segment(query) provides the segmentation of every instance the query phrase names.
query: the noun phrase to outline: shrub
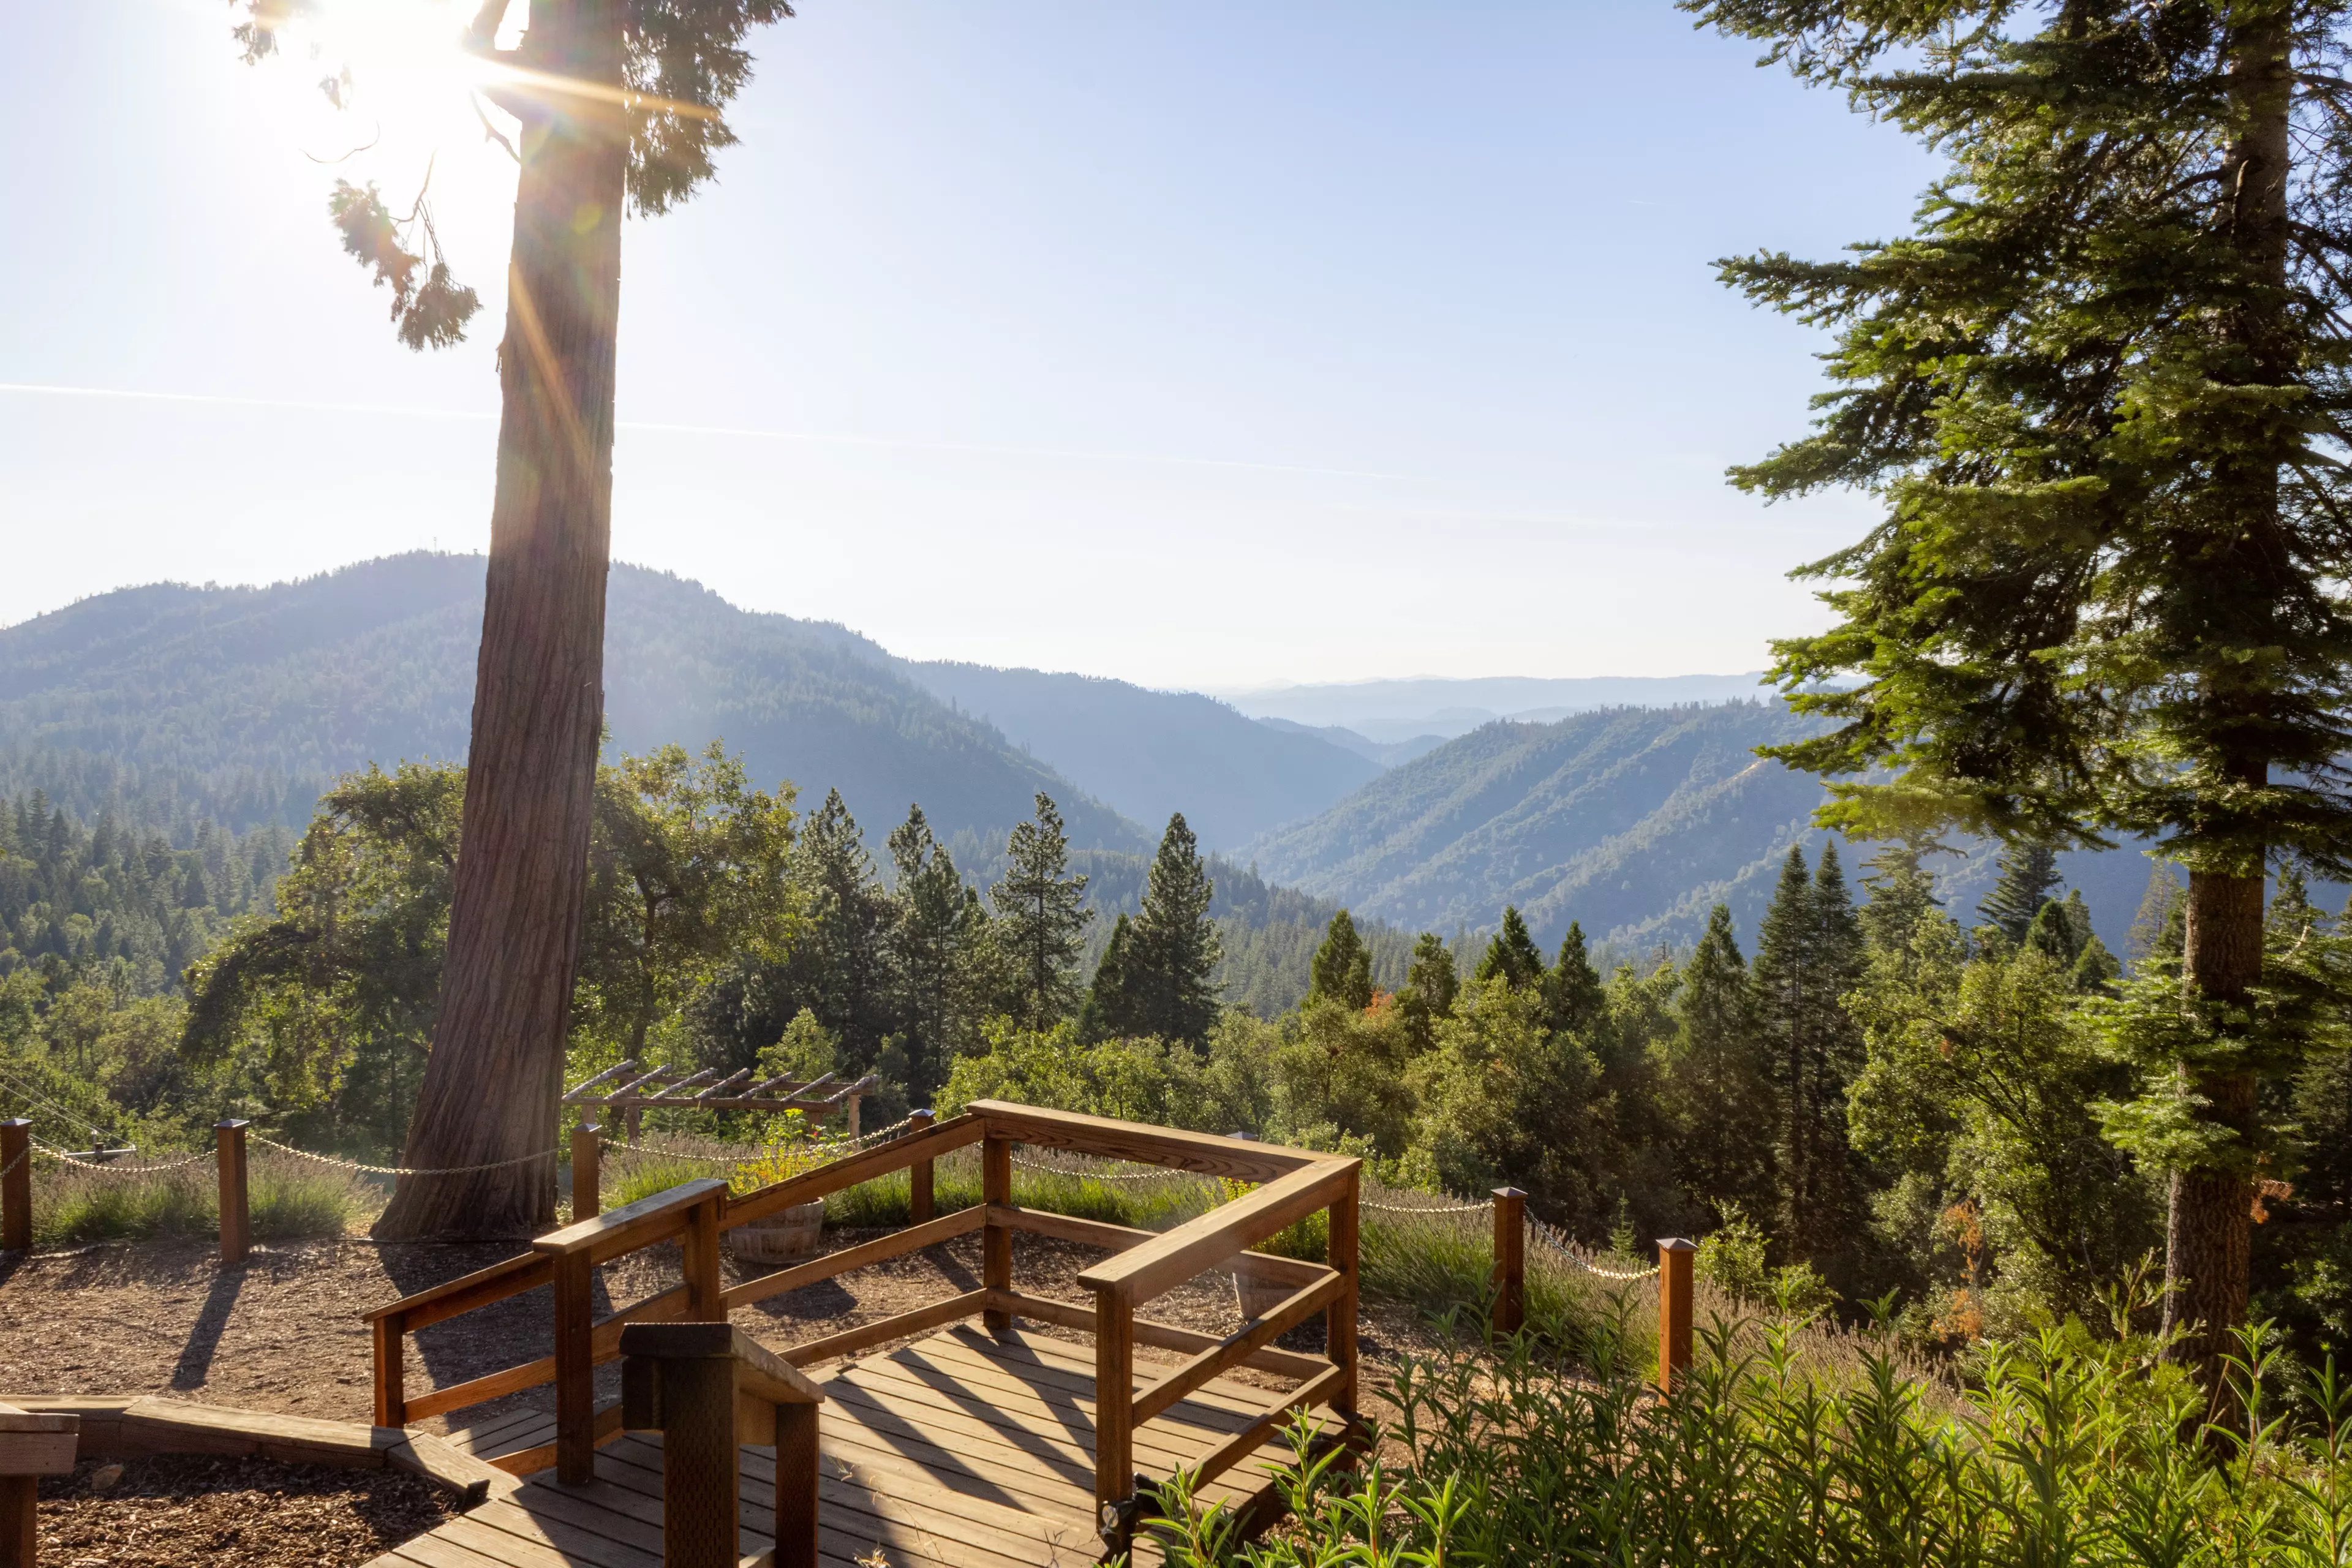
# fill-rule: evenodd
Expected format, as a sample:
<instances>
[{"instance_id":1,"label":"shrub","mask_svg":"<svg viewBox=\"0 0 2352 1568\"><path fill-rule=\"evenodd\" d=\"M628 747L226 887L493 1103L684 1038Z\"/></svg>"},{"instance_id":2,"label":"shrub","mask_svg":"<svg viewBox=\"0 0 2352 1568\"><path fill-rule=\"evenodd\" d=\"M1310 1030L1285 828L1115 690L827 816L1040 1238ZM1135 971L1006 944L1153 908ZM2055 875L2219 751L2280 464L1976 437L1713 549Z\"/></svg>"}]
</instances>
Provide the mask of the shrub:
<instances>
[{"instance_id":1,"label":"shrub","mask_svg":"<svg viewBox=\"0 0 2352 1568\"><path fill-rule=\"evenodd\" d=\"M219 1222L217 1175L210 1163L142 1174L134 1166L115 1172L46 1167L34 1184L34 1242L40 1247L75 1246L107 1240L217 1236ZM279 1240L341 1235L366 1205L368 1191L341 1170L282 1166L276 1161L260 1161L247 1169L247 1213L257 1240Z\"/></svg>"}]
</instances>

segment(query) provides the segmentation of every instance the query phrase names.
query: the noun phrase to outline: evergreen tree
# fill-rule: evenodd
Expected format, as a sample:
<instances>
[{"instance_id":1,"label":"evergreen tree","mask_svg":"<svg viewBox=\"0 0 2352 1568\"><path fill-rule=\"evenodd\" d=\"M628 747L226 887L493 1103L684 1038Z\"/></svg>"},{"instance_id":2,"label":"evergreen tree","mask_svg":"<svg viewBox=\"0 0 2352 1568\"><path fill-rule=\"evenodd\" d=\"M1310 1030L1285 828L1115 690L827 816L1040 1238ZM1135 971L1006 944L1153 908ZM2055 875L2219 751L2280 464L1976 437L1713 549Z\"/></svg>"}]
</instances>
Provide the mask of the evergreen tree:
<instances>
[{"instance_id":1,"label":"evergreen tree","mask_svg":"<svg viewBox=\"0 0 2352 1568\"><path fill-rule=\"evenodd\" d=\"M1135 1032L1202 1047L1220 1011L1212 976L1222 952L1210 910L1213 891L1193 835L1181 813L1172 815L1150 870L1139 914L1131 926L1125 960L1125 984L1136 1005Z\"/></svg>"},{"instance_id":2,"label":"evergreen tree","mask_svg":"<svg viewBox=\"0 0 2352 1568\"><path fill-rule=\"evenodd\" d=\"M1922 862L1931 846L1916 837L1906 836L1889 844L1868 861L1864 883L1869 894L1860 916L1866 949L1873 953L1898 953L1908 944L1917 923L1942 906L1934 894L1933 879Z\"/></svg>"},{"instance_id":3,"label":"evergreen tree","mask_svg":"<svg viewBox=\"0 0 2352 1568\"><path fill-rule=\"evenodd\" d=\"M1847 1280L1860 1202L1845 1126L1845 1090L1861 1059L1859 1032L1840 1001L1859 977L1863 955L1860 924L1844 885L1833 843L1825 843L1816 870L1809 879L1801 846L1792 847L1761 929L1752 975L1759 1026L1779 1111L1775 1157L1780 1178L1779 1234L1797 1261L1811 1264L1837 1284Z\"/></svg>"},{"instance_id":4,"label":"evergreen tree","mask_svg":"<svg viewBox=\"0 0 2352 1568\"><path fill-rule=\"evenodd\" d=\"M1024 1026L1042 1030L1068 1016L1077 1003L1076 971L1086 925L1092 913L1082 902L1087 877L1067 873L1068 847L1062 819L1054 801L1041 792L1034 796L1035 817L1014 827L1008 841L1008 871L990 890L996 915L994 930L1009 970L1008 1010Z\"/></svg>"},{"instance_id":5,"label":"evergreen tree","mask_svg":"<svg viewBox=\"0 0 2352 1568\"><path fill-rule=\"evenodd\" d=\"M1404 986L1397 993L1396 1005L1404 1023L1410 1050L1414 1056L1432 1048L1434 1042L1434 1022L1451 1013L1460 985L1454 955L1443 940L1432 932L1423 932L1417 938Z\"/></svg>"},{"instance_id":6,"label":"evergreen tree","mask_svg":"<svg viewBox=\"0 0 2352 1568\"><path fill-rule=\"evenodd\" d=\"M1664 1088L1679 1175L1685 1190L1708 1206L1719 1220L1736 1206L1760 1213L1769 1205L1773 1134L1770 1118L1762 1112L1772 1101L1772 1089L1762 1061L1756 1001L1727 907L1717 903L1683 974Z\"/></svg>"},{"instance_id":7,"label":"evergreen tree","mask_svg":"<svg viewBox=\"0 0 2352 1568\"><path fill-rule=\"evenodd\" d=\"M1142 1033L1130 959L1130 920L1121 912L1116 920L1078 1017L1078 1038L1088 1046L1108 1038Z\"/></svg>"},{"instance_id":8,"label":"evergreen tree","mask_svg":"<svg viewBox=\"0 0 2352 1568\"><path fill-rule=\"evenodd\" d=\"M2000 931L2013 945L2022 943L2034 919L2054 892L2060 881L2054 849L2043 842L2018 842L2006 845L1999 857L1996 885L1979 904L1979 918Z\"/></svg>"},{"instance_id":9,"label":"evergreen tree","mask_svg":"<svg viewBox=\"0 0 2352 1568\"><path fill-rule=\"evenodd\" d=\"M937 842L919 805L911 806L908 819L887 840L896 876L891 947L898 994L896 1012L909 1065L909 1085L919 1104L927 1102L943 1082L956 1057L977 1042L971 997L973 952L985 937L986 917L974 892L963 885L947 848Z\"/></svg>"},{"instance_id":10,"label":"evergreen tree","mask_svg":"<svg viewBox=\"0 0 2352 1568\"><path fill-rule=\"evenodd\" d=\"M892 1005L898 989L889 942L896 911L879 884L858 824L835 788L803 825L793 858L793 879L808 899L803 937L793 954L793 967L803 978L800 993L821 1024L839 1040L845 1067L861 1073L873 1067L897 1020Z\"/></svg>"},{"instance_id":11,"label":"evergreen tree","mask_svg":"<svg viewBox=\"0 0 2352 1568\"><path fill-rule=\"evenodd\" d=\"M1515 990L1541 985L1547 968L1524 921L1515 906L1506 906L1500 928L1491 941L1473 976L1481 983L1499 976Z\"/></svg>"},{"instance_id":12,"label":"evergreen tree","mask_svg":"<svg viewBox=\"0 0 2352 1568\"><path fill-rule=\"evenodd\" d=\"M1607 1016L1608 1005L1605 990L1588 956L1586 940L1579 922L1571 921L1561 944L1556 963L1543 977L1549 1019L1553 1029L1573 1032L1591 1044L1596 1029Z\"/></svg>"},{"instance_id":13,"label":"evergreen tree","mask_svg":"<svg viewBox=\"0 0 2352 1568\"><path fill-rule=\"evenodd\" d=\"M1373 994L1370 951L1361 939L1348 910L1342 909L1332 916L1324 940L1313 957L1306 1006L1327 999L1358 1011L1370 1005Z\"/></svg>"},{"instance_id":14,"label":"evergreen tree","mask_svg":"<svg viewBox=\"0 0 2352 1568\"><path fill-rule=\"evenodd\" d=\"M1921 209L1920 231L1821 265L1769 254L1726 264L1726 279L1758 300L1840 331L1819 430L1735 477L1769 497L1854 486L1886 497L1888 514L1861 542L1815 563L1838 624L1776 645L1775 675L1797 709L1837 722L1776 754L1797 766L1847 777L1823 820L1853 829L1930 803L1969 830L2056 843L2091 841L2089 826L2159 838L2189 872L2182 975L2190 1005L2228 1040L2210 1049L2202 1028L2173 1035L2188 1054L2145 1061L2147 1092L2200 1123L2171 1130L2167 1311L2180 1352L2219 1398L2231 1333L2247 1319L2253 1175L2243 1152L2263 1142L2264 1091L2298 1069L2300 1039L2242 1033L2263 971L2263 873L2285 857L2337 878L2352 874L2351 532L2342 527L2352 475L2336 456L2352 437L2352 364L2341 345L2352 278L2352 120L2343 113L2346 0L2149 4L2092 0L2026 9L1998 0L1685 0L1691 10L1932 144L1952 165Z\"/></svg>"}]
</instances>

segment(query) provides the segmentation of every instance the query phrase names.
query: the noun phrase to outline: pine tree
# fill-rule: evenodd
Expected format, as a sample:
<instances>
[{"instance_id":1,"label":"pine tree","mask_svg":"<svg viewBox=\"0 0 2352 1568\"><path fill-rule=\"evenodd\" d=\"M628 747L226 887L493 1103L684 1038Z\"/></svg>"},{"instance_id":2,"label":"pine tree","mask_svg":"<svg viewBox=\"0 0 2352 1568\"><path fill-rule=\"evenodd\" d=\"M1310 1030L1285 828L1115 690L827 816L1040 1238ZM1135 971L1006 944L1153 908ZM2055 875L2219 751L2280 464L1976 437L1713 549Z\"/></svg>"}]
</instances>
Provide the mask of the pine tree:
<instances>
[{"instance_id":1,"label":"pine tree","mask_svg":"<svg viewBox=\"0 0 2352 1568\"><path fill-rule=\"evenodd\" d=\"M793 954L794 966L809 978L808 996L820 1022L839 1039L846 1066L861 1073L875 1065L886 1037L898 1026L893 1004L898 986L892 962L891 939L896 911L878 882L860 828L836 788L804 823L793 856L793 878L808 898L802 948Z\"/></svg>"},{"instance_id":2,"label":"pine tree","mask_svg":"<svg viewBox=\"0 0 2352 1568\"><path fill-rule=\"evenodd\" d=\"M1026 1027L1043 1030L1070 1015L1077 1002L1076 970L1090 910L1083 903L1087 876L1067 873L1068 847L1063 821L1054 802L1041 792L1034 796L1034 818L1012 829L1005 878L991 889L997 941L1007 961L1013 992L1007 1002L1013 1017Z\"/></svg>"},{"instance_id":3,"label":"pine tree","mask_svg":"<svg viewBox=\"0 0 2352 1568\"><path fill-rule=\"evenodd\" d=\"M1757 300L1839 331L1818 431L1734 477L1770 498L1849 486L1885 497L1887 515L1863 541L1805 569L1832 581L1832 627L1777 644L1774 673L1796 710L1837 722L1777 756L1845 779L1822 820L1853 830L1931 805L1967 830L2056 843L2094 842L2093 828L2159 838L2189 872L2182 975L2190 1004L2212 1020L2240 1019L2263 974L2263 872L2283 857L2352 877L2352 533L2342 528L2352 476L2335 455L2352 438L2352 365L2341 345L2352 286L2352 130L2342 60L2348 0L2155 5L2091 0L2025 9L1999 0L1684 0L1704 18L1930 143L1951 165L1920 209L1919 231L1820 265L1772 254L1726 263L1725 278ZM2263 1089L2297 1070L2297 1039L2233 1036L2243 1044L2145 1064L2150 1088L2193 1108L2201 1126L2165 1145L2210 1149L2171 1178L2165 1309L2180 1353L2219 1399L2231 1333L2247 1319L2252 1187L2242 1152L2263 1142Z\"/></svg>"},{"instance_id":4,"label":"pine tree","mask_svg":"<svg viewBox=\"0 0 2352 1568\"><path fill-rule=\"evenodd\" d=\"M1919 921L1942 906L1934 894L1933 879L1924 866L1924 856L1932 846L1908 835L1889 844L1866 862L1867 871L1864 880L1869 895L1860 915L1866 950L1874 953L1901 953L1908 945Z\"/></svg>"},{"instance_id":5,"label":"pine tree","mask_svg":"<svg viewBox=\"0 0 2352 1568\"><path fill-rule=\"evenodd\" d=\"M2046 843L2021 842L2004 846L1998 861L1999 874L1994 887L1979 903L1979 917L2001 933L2012 946L2024 942L2030 926L2059 885L2055 850Z\"/></svg>"},{"instance_id":6,"label":"pine tree","mask_svg":"<svg viewBox=\"0 0 2352 1568\"><path fill-rule=\"evenodd\" d=\"M915 805L887 842L895 870L891 949L898 990L896 1011L909 1064L909 1087L922 1104L943 1084L955 1058L974 1043L972 956L984 936L985 915L973 891L964 886L947 848L936 840L919 806Z\"/></svg>"},{"instance_id":7,"label":"pine tree","mask_svg":"<svg viewBox=\"0 0 2352 1568\"><path fill-rule=\"evenodd\" d=\"M1134 1001L1137 1032L1202 1047L1219 1015L1218 994L1211 978L1222 955L1216 927L1210 914L1213 892L1193 835L1181 814L1172 815L1150 872L1140 911L1131 927L1124 963L1126 985Z\"/></svg>"},{"instance_id":8,"label":"pine tree","mask_svg":"<svg viewBox=\"0 0 2352 1568\"><path fill-rule=\"evenodd\" d=\"M1417 937L1404 986L1397 994L1396 1004L1405 1026L1412 1052L1417 1055L1433 1047L1435 1022L1452 1012L1459 986L1454 956L1443 939L1429 931Z\"/></svg>"},{"instance_id":9,"label":"pine tree","mask_svg":"<svg viewBox=\"0 0 2352 1568\"><path fill-rule=\"evenodd\" d=\"M1773 1136L1771 1120L1765 1112L1773 1092L1762 1061L1756 1001L1727 907L1717 903L1683 974L1675 1012L1676 1028L1664 1085L1681 1184L1721 1217L1736 1206L1760 1213L1769 1203Z\"/></svg>"},{"instance_id":10,"label":"pine tree","mask_svg":"<svg viewBox=\"0 0 2352 1568\"><path fill-rule=\"evenodd\" d=\"M1761 929L1752 975L1759 1027L1777 1104L1776 1164L1780 1180L1778 1232L1796 1260L1812 1264L1837 1284L1845 1279L1858 1221L1859 1196L1845 1124L1845 1089L1861 1060L1860 1032L1840 1002L1860 976L1864 952L1861 931L1832 843L1825 843L1816 869L1809 879L1801 846L1792 847Z\"/></svg>"},{"instance_id":11,"label":"pine tree","mask_svg":"<svg viewBox=\"0 0 2352 1568\"><path fill-rule=\"evenodd\" d=\"M1079 1013L1078 1028L1080 1040L1090 1045L1109 1038L1146 1032L1139 1025L1130 966L1130 918L1123 912L1118 916Z\"/></svg>"},{"instance_id":12,"label":"pine tree","mask_svg":"<svg viewBox=\"0 0 2352 1568\"><path fill-rule=\"evenodd\" d=\"M1374 990L1370 972L1370 954L1357 931L1349 912L1343 908L1331 918L1325 938L1312 959L1307 1005L1321 1001L1335 1001L1358 1012L1370 1005Z\"/></svg>"},{"instance_id":13,"label":"pine tree","mask_svg":"<svg viewBox=\"0 0 2352 1568\"><path fill-rule=\"evenodd\" d=\"M1500 976L1514 991L1540 985L1547 971L1544 961L1516 906L1505 907L1501 926L1488 945L1473 976L1482 983Z\"/></svg>"},{"instance_id":14,"label":"pine tree","mask_svg":"<svg viewBox=\"0 0 2352 1568\"><path fill-rule=\"evenodd\" d=\"M1554 1029L1574 1033L1592 1045L1596 1029L1608 1015L1607 993L1588 955L1586 941L1579 921L1570 921L1556 962L1543 980L1549 1021Z\"/></svg>"}]
</instances>

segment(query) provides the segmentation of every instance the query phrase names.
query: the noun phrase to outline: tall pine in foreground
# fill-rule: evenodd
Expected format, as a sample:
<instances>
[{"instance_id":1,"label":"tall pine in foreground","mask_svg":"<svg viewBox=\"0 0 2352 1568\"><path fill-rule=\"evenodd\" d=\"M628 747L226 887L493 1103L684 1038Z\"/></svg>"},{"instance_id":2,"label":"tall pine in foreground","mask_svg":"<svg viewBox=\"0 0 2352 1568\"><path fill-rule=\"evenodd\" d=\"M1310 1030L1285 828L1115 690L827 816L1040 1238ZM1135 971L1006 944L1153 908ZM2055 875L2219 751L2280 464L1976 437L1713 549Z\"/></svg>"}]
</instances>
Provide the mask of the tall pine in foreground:
<instances>
[{"instance_id":1,"label":"tall pine in foreground","mask_svg":"<svg viewBox=\"0 0 2352 1568\"><path fill-rule=\"evenodd\" d=\"M513 0L488 0L473 9L463 44L483 64L478 96L512 119L514 135L482 123L520 165L506 273L509 312L498 362L502 404L459 857L444 975L423 1086L400 1164L414 1168L478 1167L446 1176L404 1176L374 1231L382 1238L533 1234L552 1221L556 1194L554 1142L568 1016L579 956L603 710L603 655L611 514L623 216L663 214L714 174L714 153L735 140L721 112L751 76L748 28L792 14L786 0L534 0L514 48L497 47ZM443 258L425 196L432 165L401 172L416 192L404 219L368 184L339 178L326 207L343 247L389 292L397 335L413 349L457 342L479 302ZM333 37L302 37L319 6L295 0L233 0L236 37L252 64L292 43L331 101L364 124L375 61L320 56Z\"/></svg>"},{"instance_id":2,"label":"tall pine in foreground","mask_svg":"<svg viewBox=\"0 0 2352 1568\"><path fill-rule=\"evenodd\" d=\"M990 889L995 915L994 932L1009 979L1008 1010L1024 1027L1046 1028L1072 1013L1077 1003L1076 968L1086 924L1093 912L1083 905L1087 876L1069 874L1067 837L1057 806L1040 792L1034 797L1034 817L1013 828L1008 844L1008 864L1004 878Z\"/></svg>"},{"instance_id":3,"label":"tall pine in foreground","mask_svg":"<svg viewBox=\"0 0 2352 1568\"><path fill-rule=\"evenodd\" d=\"M1861 1034L1840 1001L1860 976L1864 956L1861 928L1832 841L1809 878L1801 845L1791 847L1760 930L1758 954L1751 972L1757 1027L1763 1046L1763 1070L1772 1086L1776 1116L1774 1156L1780 1209L1775 1229L1796 1260L1815 1266L1834 1283L1843 1283L1859 1223L1860 1198L1846 1127L1846 1090L1862 1060Z\"/></svg>"},{"instance_id":4,"label":"tall pine in foreground","mask_svg":"<svg viewBox=\"0 0 2352 1568\"><path fill-rule=\"evenodd\" d=\"M1753 300L1835 331L1817 431L1733 477L1768 498L1852 485L1884 498L1885 517L1862 541L1803 570L1830 583L1831 629L1777 643L1774 672L1796 709L1838 723L1777 753L1794 765L1844 777L1824 822L1872 832L1934 813L1969 830L2068 845L2116 831L2156 837L2189 875L2180 991L2130 994L2147 1026L2120 1029L2119 1045L2147 1050L2140 1102L2109 1130L2169 1174L2166 1311L2183 1354L2218 1397L2230 1331L2246 1320L2255 1173L2269 1132L2263 1110L2305 1055L2292 1031L2246 1028L2263 983L2264 870L2283 860L2352 876L2350 529L2351 476L2338 455L2352 437L2352 83L2342 71L2352 0L1682 0L1686 9L1931 144L1949 164L1919 209L1916 233L1817 264L1771 253L1725 263L1724 277Z\"/></svg>"},{"instance_id":5,"label":"tall pine in foreground","mask_svg":"<svg viewBox=\"0 0 2352 1568\"><path fill-rule=\"evenodd\" d=\"M1133 1007L1132 1031L1203 1047L1219 1013L1216 989L1211 978L1221 956L1218 933L1210 913L1213 889L1192 831L1181 813L1172 815L1151 868L1139 913L1129 927L1123 964L1123 981Z\"/></svg>"}]
</instances>

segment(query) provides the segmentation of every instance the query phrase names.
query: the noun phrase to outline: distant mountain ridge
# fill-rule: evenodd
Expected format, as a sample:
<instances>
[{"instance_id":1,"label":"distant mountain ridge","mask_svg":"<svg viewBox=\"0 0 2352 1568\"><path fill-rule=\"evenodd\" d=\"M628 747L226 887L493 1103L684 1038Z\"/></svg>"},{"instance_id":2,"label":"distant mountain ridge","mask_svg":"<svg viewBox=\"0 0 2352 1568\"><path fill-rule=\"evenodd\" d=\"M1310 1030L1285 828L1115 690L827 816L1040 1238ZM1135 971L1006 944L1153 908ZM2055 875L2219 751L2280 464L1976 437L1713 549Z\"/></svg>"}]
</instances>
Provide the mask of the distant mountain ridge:
<instances>
[{"instance_id":1,"label":"distant mountain ridge","mask_svg":"<svg viewBox=\"0 0 2352 1568\"><path fill-rule=\"evenodd\" d=\"M1548 723L1491 722L1393 769L1312 821L1265 836L1243 853L1266 879L1408 930L1488 931L1507 903L1517 905L1540 942L1555 945L1572 919L1593 939L1630 951L1695 942L1714 903L1727 903L1749 950L1790 847L1801 843L1811 858L1826 836L1811 820L1824 794L1821 780L1754 755L1755 748L1801 738L1820 727L1775 700L1596 710ZM2143 854L2122 850L2062 856L2062 873L2084 892L2103 939L2119 952L2150 870ZM1947 907L1967 925L1991 881L1991 846L1931 859ZM1848 879L1859 898L1868 845L1843 845Z\"/></svg>"},{"instance_id":2,"label":"distant mountain ridge","mask_svg":"<svg viewBox=\"0 0 2352 1568\"><path fill-rule=\"evenodd\" d=\"M117 591L0 631L0 788L65 784L171 800L238 828L268 819L300 827L316 795L333 776L373 762L462 759L467 744L485 567L482 558L417 552L260 589L161 585ZM625 751L723 739L763 787L793 779L809 806L835 786L879 837L919 801L940 832L999 833L1029 816L1034 792L1055 797L1076 845L1140 852L1157 838L981 721L957 711L896 670L884 649L838 626L741 611L695 583L617 563L608 584L605 710L613 744Z\"/></svg>"},{"instance_id":3,"label":"distant mountain ridge","mask_svg":"<svg viewBox=\"0 0 2352 1568\"><path fill-rule=\"evenodd\" d=\"M1284 720L1307 728L1348 730L1373 743L1391 744L1430 734L1449 740L1500 718L1541 722L1610 707L1654 707L1751 699L1759 693L1760 673L1647 677L1410 679L1286 686L1223 693L1240 711L1263 720Z\"/></svg>"}]
</instances>

